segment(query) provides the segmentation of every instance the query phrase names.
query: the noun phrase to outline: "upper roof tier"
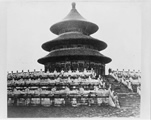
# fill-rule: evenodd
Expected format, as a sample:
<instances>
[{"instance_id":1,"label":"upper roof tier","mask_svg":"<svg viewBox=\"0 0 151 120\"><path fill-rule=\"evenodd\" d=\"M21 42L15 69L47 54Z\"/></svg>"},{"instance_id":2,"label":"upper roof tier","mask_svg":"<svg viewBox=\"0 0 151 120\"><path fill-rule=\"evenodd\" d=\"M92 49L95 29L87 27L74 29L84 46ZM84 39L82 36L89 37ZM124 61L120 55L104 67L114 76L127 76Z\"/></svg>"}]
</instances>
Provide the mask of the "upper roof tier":
<instances>
[{"instance_id":1,"label":"upper roof tier","mask_svg":"<svg viewBox=\"0 0 151 120\"><path fill-rule=\"evenodd\" d=\"M79 14L80 13L76 10L75 5L77 4L73 3L72 4L72 8L68 15L60 22L59 22L55 24L50 27L51 32L53 32L53 33L58 35L66 32L70 32L75 31L82 32L84 34L89 35L94 33L98 30L98 26L95 24L91 22L89 22Z\"/></svg>"}]
</instances>

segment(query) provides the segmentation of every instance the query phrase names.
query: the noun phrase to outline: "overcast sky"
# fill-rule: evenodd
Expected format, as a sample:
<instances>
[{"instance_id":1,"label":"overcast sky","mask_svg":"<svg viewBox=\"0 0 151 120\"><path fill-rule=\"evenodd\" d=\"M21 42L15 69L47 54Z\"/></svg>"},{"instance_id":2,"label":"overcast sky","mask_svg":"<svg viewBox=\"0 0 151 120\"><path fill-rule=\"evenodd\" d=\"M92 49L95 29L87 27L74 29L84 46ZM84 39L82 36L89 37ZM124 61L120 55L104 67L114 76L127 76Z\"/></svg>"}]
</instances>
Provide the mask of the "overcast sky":
<instances>
[{"instance_id":1,"label":"overcast sky","mask_svg":"<svg viewBox=\"0 0 151 120\"><path fill-rule=\"evenodd\" d=\"M70 12L71 8L71 2L38 2L25 2L12 2L7 5L7 66L7 71L16 71L16 70L20 71L22 70L26 71L29 69L30 71L44 69L44 66L38 63L37 60L42 57L48 54L48 52L44 51L41 47L42 44L57 37L57 36L50 32L49 28L55 23L60 21ZM139 2L76 2L76 7L79 13L86 19L98 25L100 29L96 33L91 35L93 37L101 40L107 43L108 47L100 52L103 54L111 58L113 60L108 64L106 64L106 68L118 69L123 70L121 69L141 70L141 32L142 34L141 27L141 6Z\"/></svg>"}]
</instances>

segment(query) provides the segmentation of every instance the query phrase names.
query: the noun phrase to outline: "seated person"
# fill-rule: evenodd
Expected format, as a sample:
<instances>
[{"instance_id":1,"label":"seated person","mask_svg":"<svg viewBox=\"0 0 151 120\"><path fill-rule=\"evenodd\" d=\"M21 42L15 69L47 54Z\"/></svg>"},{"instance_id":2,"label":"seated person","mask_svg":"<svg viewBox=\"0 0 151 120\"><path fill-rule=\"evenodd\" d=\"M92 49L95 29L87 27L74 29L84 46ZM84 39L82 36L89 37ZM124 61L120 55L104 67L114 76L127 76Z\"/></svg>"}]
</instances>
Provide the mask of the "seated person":
<instances>
[{"instance_id":1,"label":"seated person","mask_svg":"<svg viewBox=\"0 0 151 120\"><path fill-rule=\"evenodd\" d=\"M21 93L19 89L18 91L15 87L13 93L15 96L21 95L19 94Z\"/></svg>"},{"instance_id":2,"label":"seated person","mask_svg":"<svg viewBox=\"0 0 151 120\"><path fill-rule=\"evenodd\" d=\"M34 95L35 93L35 88L30 88L28 92L29 95Z\"/></svg>"},{"instance_id":3,"label":"seated person","mask_svg":"<svg viewBox=\"0 0 151 120\"><path fill-rule=\"evenodd\" d=\"M75 107L79 106L79 103L78 103L76 98L72 98L71 103L72 106Z\"/></svg>"},{"instance_id":4,"label":"seated person","mask_svg":"<svg viewBox=\"0 0 151 120\"><path fill-rule=\"evenodd\" d=\"M71 69L69 69L68 74L70 77L72 73Z\"/></svg>"},{"instance_id":5,"label":"seated person","mask_svg":"<svg viewBox=\"0 0 151 120\"><path fill-rule=\"evenodd\" d=\"M140 96L141 94L141 89L140 85L138 86L137 87L137 92Z\"/></svg>"},{"instance_id":6,"label":"seated person","mask_svg":"<svg viewBox=\"0 0 151 120\"><path fill-rule=\"evenodd\" d=\"M45 78L50 78L52 74L52 72L51 74L49 70L47 70L46 75L47 77Z\"/></svg>"},{"instance_id":7,"label":"seated person","mask_svg":"<svg viewBox=\"0 0 151 120\"><path fill-rule=\"evenodd\" d=\"M36 94L34 95L40 96L42 89L40 88L36 88L38 89L35 89L34 93Z\"/></svg>"},{"instance_id":8,"label":"seated person","mask_svg":"<svg viewBox=\"0 0 151 120\"><path fill-rule=\"evenodd\" d=\"M111 89L110 91L109 98L109 104L110 106L120 108L120 107L117 94L114 92L115 91Z\"/></svg>"},{"instance_id":9,"label":"seated person","mask_svg":"<svg viewBox=\"0 0 151 120\"><path fill-rule=\"evenodd\" d=\"M127 83L127 87L132 91L133 91L131 82L128 80Z\"/></svg>"},{"instance_id":10,"label":"seated person","mask_svg":"<svg viewBox=\"0 0 151 120\"><path fill-rule=\"evenodd\" d=\"M12 80L7 80L7 85L12 85L11 82L12 84Z\"/></svg>"},{"instance_id":11,"label":"seated person","mask_svg":"<svg viewBox=\"0 0 151 120\"><path fill-rule=\"evenodd\" d=\"M20 92L21 95L26 95L26 91L23 89L21 89Z\"/></svg>"},{"instance_id":12,"label":"seated person","mask_svg":"<svg viewBox=\"0 0 151 120\"><path fill-rule=\"evenodd\" d=\"M80 73L78 69L76 71L76 76L79 76Z\"/></svg>"},{"instance_id":13,"label":"seated person","mask_svg":"<svg viewBox=\"0 0 151 120\"><path fill-rule=\"evenodd\" d=\"M13 78L10 83L12 84L10 85L14 85L15 83L15 79Z\"/></svg>"},{"instance_id":14,"label":"seated person","mask_svg":"<svg viewBox=\"0 0 151 120\"><path fill-rule=\"evenodd\" d=\"M40 78L38 77L35 82L37 84L41 83L40 82Z\"/></svg>"},{"instance_id":15,"label":"seated person","mask_svg":"<svg viewBox=\"0 0 151 120\"><path fill-rule=\"evenodd\" d=\"M71 81L70 77L68 77L67 83L70 83L68 84L72 83L72 79Z\"/></svg>"},{"instance_id":16,"label":"seated person","mask_svg":"<svg viewBox=\"0 0 151 120\"><path fill-rule=\"evenodd\" d=\"M60 76L64 76L64 70L62 69L59 76L62 77Z\"/></svg>"},{"instance_id":17,"label":"seated person","mask_svg":"<svg viewBox=\"0 0 151 120\"><path fill-rule=\"evenodd\" d=\"M103 103L109 104L107 103L109 103L109 99L110 89L106 89L108 88L104 89L103 87L102 91L103 89L103 95L102 93L103 97L103 100L102 98Z\"/></svg>"},{"instance_id":18,"label":"seated person","mask_svg":"<svg viewBox=\"0 0 151 120\"><path fill-rule=\"evenodd\" d=\"M60 79L62 78L58 77L59 78L55 79L55 83L58 83L56 84L60 83Z\"/></svg>"},{"instance_id":19,"label":"seated person","mask_svg":"<svg viewBox=\"0 0 151 120\"><path fill-rule=\"evenodd\" d=\"M106 85L104 81L103 81L102 85L105 90L106 86Z\"/></svg>"},{"instance_id":20,"label":"seated person","mask_svg":"<svg viewBox=\"0 0 151 120\"><path fill-rule=\"evenodd\" d=\"M101 80L102 78L100 74L98 77L98 80Z\"/></svg>"},{"instance_id":21,"label":"seated person","mask_svg":"<svg viewBox=\"0 0 151 120\"><path fill-rule=\"evenodd\" d=\"M15 79L14 82L15 85L19 85L19 80Z\"/></svg>"},{"instance_id":22,"label":"seated person","mask_svg":"<svg viewBox=\"0 0 151 120\"><path fill-rule=\"evenodd\" d=\"M40 84L40 79L38 78L36 78L32 80L32 84L36 85Z\"/></svg>"},{"instance_id":23,"label":"seated person","mask_svg":"<svg viewBox=\"0 0 151 120\"><path fill-rule=\"evenodd\" d=\"M99 88L96 84L94 87L94 91L95 93L98 92Z\"/></svg>"},{"instance_id":24,"label":"seated person","mask_svg":"<svg viewBox=\"0 0 151 120\"><path fill-rule=\"evenodd\" d=\"M31 84L31 78L30 78L26 80L26 84L28 85Z\"/></svg>"},{"instance_id":25,"label":"seated person","mask_svg":"<svg viewBox=\"0 0 151 120\"><path fill-rule=\"evenodd\" d=\"M52 103L52 101L48 98L42 98L41 103L43 106L50 106Z\"/></svg>"},{"instance_id":26,"label":"seated person","mask_svg":"<svg viewBox=\"0 0 151 120\"><path fill-rule=\"evenodd\" d=\"M53 94L53 96L56 92L56 87L54 86L51 90L51 94Z\"/></svg>"},{"instance_id":27,"label":"seated person","mask_svg":"<svg viewBox=\"0 0 151 120\"><path fill-rule=\"evenodd\" d=\"M83 73L83 74L87 76L87 71L85 67Z\"/></svg>"},{"instance_id":28,"label":"seated person","mask_svg":"<svg viewBox=\"0 0 151 120\"><path fill-rule=\"evenodd\" d=\"M55 84L55 80L49 78L47 79L48 83L49 84Z\"/></svg>"},{"instance_id":29,"label":"seated person","mask_svg":"<svg viewBox=\"0 0 151 120\"><path fill-rule=\"evenodd\" d=\"M24 85L24 81L22 77L18 82L20 82L17 84L21 85Z\"/></svg>"},{"instance_id":30,"label":"seated person","mask_svg":"<svg viewBox=\"0 0 151 120\"><path fill-rule=\"evenodd\" d=\"M73 80L73 83L78 85L79 83L79 78L78 80L77 78Z\"/></svg>"},{"instance_id":31,"label":"seated person","mask_svg":"<svg viewBox=\"0 0 151 120\"><path fill-rule=\"evenodd\" d=\"M73 94L78 94L79 92L76 87L77 86L73 86L73 87L72 91L71 89L69 93L75 95Z\"/></svg>"},{"instance_id":32,"label":"seated person","mask_svg":"<svg viewBox=\"0 0 151 120\"><path fill-rule=\"evenodd\" d=\"M13 94L12 90L7 90L7 94L11 96L12 94L13 96Z\"/></svg>"},{"instance_id":33,"label":"seated person","mask_svg":"<svg viewBox=\"0 0 151 120\"><path fill-rule=\"evenodd\" d=\"M93 104L96 102L94 100L96 96L96 92L95 94L94 89L93 91L91 90L88 97L88 104L90 107L92 103Z\"/></svg>"},{"instance_id":34,"label":"seated person","mask_svg":"<svg viewBox=\"0 0 151 120\"><path fill-rule=\"evenodd\" d=\"M45 88L41 90L41 95L48 95L49 93L49 91Z\"/></svg>"},{"instance_id":35,"label":"seated person","mask_svg":"<svg viewBox=\"0 0 151 120\"><path fill-rule=\"evenodd\" d=\"M55 75L53 76L57 76L56 77L60 74L55 70L53 74Z\"/></svg>"},{"instance_id":36,"label":"seated person","mask_svg":"<svg viewBox=\"0 0 151 120\"><path fill-rule=\"evenodd\" d=\"M85 91L83 87L81 86L79 89L79 91L80 95L84 95L84 91Z\"/></svg>"},{"instance_id":37,"label":"seated person","mask_svg":"<svg viewBox=\"0 0 151 120\"><path fill-rule=\"evenodd\" d=\"M81 100L80 105L87 105L87 98L83 97L81 97L80 102Z\"/></svg>"},{"instance_id":38,"label":"seated person","mask_svg":"<svg viewBox=\"0 0 151 120\"><path fill-rule=\"evenodd\" d=\"M70 90L68 86L65 87L65 92L67 95L70 94Z\"/></svg>"},{"instance_id":39,"label":"seated person","mask_svg":"<svg viewBox=\"0 0 151 120\"><path fill-rule=\"evenodd\" d=\"M102 95L103 97L103 90L102 89L98 89L100 90L96 91L97 97L97 103L99 107L102 103L103 101Z\"/></svg>"},{"instance_id":40,"label":"seated person","mask_svg":"<svg viewBox=\"0 0 151 120\"><path fill-rule=\"evenodd\" d=\"M103 86L103 78L101 78L99 82L101 86L102 84Z\"/></svg>"},{"instance_id":41,"label":"seated person","mask_svg":"<svg viewBox=\"0 0 151 120\"><path fill-rule=\"evenodd\" d=\"M57 106L62 106L60 105L65 104L65 102L63 98L54 98L54 105Z\"/></svg>"},{"instance_id":42,"label":"seated person","mask_svg":"<svg viewBox=\"0 0 151 120\"><path fill-rule=\"evenodd\" d=\"M81 83L82 82L82 78L80 77L78 77L78 82Z\"/></svg>"},{"instance_id":43,"label":"seated person","mask_svg":"<svg viewBox=\"0 0 151 120\"><path fill-rule=\"evenodd\" d=\"M90 75L87 80L88 83L94 82L93 81L91 77Z\"/></svg>"}]
</instances>

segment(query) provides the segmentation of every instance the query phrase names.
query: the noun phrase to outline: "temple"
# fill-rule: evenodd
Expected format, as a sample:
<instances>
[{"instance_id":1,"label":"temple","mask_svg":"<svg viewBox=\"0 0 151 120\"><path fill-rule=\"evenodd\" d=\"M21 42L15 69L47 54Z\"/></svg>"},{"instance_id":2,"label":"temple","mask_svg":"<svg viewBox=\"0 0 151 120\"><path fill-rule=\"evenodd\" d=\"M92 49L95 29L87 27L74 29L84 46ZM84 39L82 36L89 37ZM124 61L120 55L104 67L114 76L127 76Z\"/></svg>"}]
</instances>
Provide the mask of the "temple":
<instances>
[{"instance_id":1,"label":"temple","mask_svg":"<svg viewBox=\"0 0 151 120\"><path fill-rule=\"evenodd\" d=\"M76 9L76 4L72 2L72 8L68 15L60 22L55 24L50 27L50 31L59 36L54 39L43 44L42 48L50 53L48 55L42 58L38 59L39 63L44 65L44 71L40 70L41 71L33 71L23 72L25 71L13 73L13 72L7 74L7 86L8 102L8 106L15 106L13 105L22 106L34 106L38 105L49 106L54 106L71 105L74 107L81 105L99 105L106 104L114 107L121 108L118 100L118 93L126 93L133 92L133 86L140 86L140 82L132 79L141 79L140 75L135 75L135 70L130 75L130 71L126 72L114 71L109 70L109 75L105 75L105 65L110 62L111 62L111 58L105 56L100 53L100 51L105 49L108 45L102 41L92 37L90 35L94 33L98 30L98 26L95 24L86 20L85 18L80 15ZM136 91L140 91L140 87L136 87L139 89Z\"/></svg>"},{"instance_id":2,"label":"temple","mask_svg":"<svg viewBox=\"0 0 151 120\"><path fill-rule=\"evenodd\" d=\"M85 70L92 70L96 73L96 77L105 75L105 64L111 62L111 58L105 56L98 51L104 50L107 46L108 45L106 43L102 41L92 37L90 35L94 33L98 30L98 26L95 24L86 20L84 17L82 17L76 9L76 4L72 2L72 8L68 15L60 22L59 22L55 24L50 27L50 31L55 34L59 36L58 37L43 44L42 47L45 50L49 52L49 54L48 55L40 59L37 61L45 66L45 72L48 72L46 71L52 72L56 70L57 72L61 72L62 71L67 72L71 70L73 72L77 70L82 73Z\"/></svg>"}]
</instances>

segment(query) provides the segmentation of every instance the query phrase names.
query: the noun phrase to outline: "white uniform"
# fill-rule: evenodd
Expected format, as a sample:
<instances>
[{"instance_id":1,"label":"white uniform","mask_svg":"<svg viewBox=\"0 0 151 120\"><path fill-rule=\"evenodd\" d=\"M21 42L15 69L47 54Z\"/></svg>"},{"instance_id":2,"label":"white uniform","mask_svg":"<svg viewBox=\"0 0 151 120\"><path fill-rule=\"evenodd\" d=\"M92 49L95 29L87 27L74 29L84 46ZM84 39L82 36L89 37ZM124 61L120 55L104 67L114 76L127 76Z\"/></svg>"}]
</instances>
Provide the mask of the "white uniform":
<instances>
[{"instance_id":1,"label":"white uniform","mask_svg":"<svg viewBox=\"0 0 151 120\"><path fill-rule=\"evenodd\" d=\"M140 96L141 95L141 91L140 86L137 86L137 92Z\"/></svg>"},{"instance_id":2,"label":"white uniform","mask_svg":"<svg viewBox=\"0 0 151 120\"><path fill-rule=\"evenodd\" d=\"M110 106L115 107L116 106L113 100L113 91L110 91L109 97L109 101L108 102Z\"/></svg>"},{"instance_id":3,"label":"white uniform","mask_svg":"<svg viewBox=\"0 0 151 120\"><path fill-rule=\"evenodd\" d=\"M55 106L60 106L62 103L62 99L60 98L55 98L54 101Z\"/></svg>"},{"instance_id":4,"label":"white uniform","mask_svg":"<svg viewBox=\"0 0 151 120\"><path fill-rule=\"evenodd\" d=\"M74 98L73 99L71 102L73 107L79 106L78 105L77 100L78 99Z\"/></svg>"},{"instance_id":5,"label":"white uniform","mask_svg":"<svg viewBox=\"0 0 151 120\"><path fill-rule=\"evenodd\" d=\"M82 96L84 93L84 88L80 87L79 90L79 92Z\"/></svg>"},{"instance_id":6,"label":"white uniform","mask_svg":"<svg viewBox=\"0 0 151 120\"><path fill-rule=\"evenodd\" d=\"M100 97L103 96L103 92L102 89L99 89L97 92L97 97L98 95L97 102L100 107L101 103L102 105L103 99Z\"/></svg>"},{"instance_id":7,"label":"white uniform","mask_svg":"<svg viewBox=\"0 0 151 120\"><path fill-rule=\"evenodd\" d=\"M103 99L103 102L108 104L109 102L109 98L106 96L109 96L109 90L106 90L106 88L103 92L103 96L105 96L107 97Z\"/></svg>"}]
</instances>

